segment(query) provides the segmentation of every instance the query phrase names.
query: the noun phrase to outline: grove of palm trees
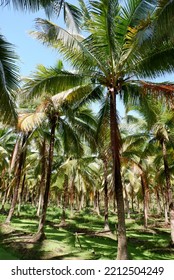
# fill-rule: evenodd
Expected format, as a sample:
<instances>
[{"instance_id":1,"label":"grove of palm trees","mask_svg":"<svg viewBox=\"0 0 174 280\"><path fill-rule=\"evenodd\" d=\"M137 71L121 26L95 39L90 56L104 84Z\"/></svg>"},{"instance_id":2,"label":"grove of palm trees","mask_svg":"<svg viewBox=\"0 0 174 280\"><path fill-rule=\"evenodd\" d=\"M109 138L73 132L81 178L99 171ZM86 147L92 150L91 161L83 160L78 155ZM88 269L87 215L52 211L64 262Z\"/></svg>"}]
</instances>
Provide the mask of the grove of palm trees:
<instances>
[{"instance_id":1,"label":"grove of palm trees","mask_svg":"<svg viewBox=\"0 0 174 280\"><path fill-rule=\"evenodd\" d=\"M76 4L65 1L18 0L12 1L0 0L0 7L8 6L27 13L44 9L46 19L36 17L35 28L29 35L44 45L60 57L54 64L47 67L41 62L28 77L23 78L17 63L20 58L11 42L6 41L5 34L0 34L0 245L0 259L81 259L154 260L174 260L174 119L174 82L164 80L164 75L174 73L174 38L173 25L174 1L158 0L154 1L126 0L102 0L90 1L78 0ZM119 99L125 106L125 116L119 116L118 109ZM64 16L64 26L59 26L60 17ZM156 78L161 78L161 82L157 83Z\"/></svg>"}]
</instances>

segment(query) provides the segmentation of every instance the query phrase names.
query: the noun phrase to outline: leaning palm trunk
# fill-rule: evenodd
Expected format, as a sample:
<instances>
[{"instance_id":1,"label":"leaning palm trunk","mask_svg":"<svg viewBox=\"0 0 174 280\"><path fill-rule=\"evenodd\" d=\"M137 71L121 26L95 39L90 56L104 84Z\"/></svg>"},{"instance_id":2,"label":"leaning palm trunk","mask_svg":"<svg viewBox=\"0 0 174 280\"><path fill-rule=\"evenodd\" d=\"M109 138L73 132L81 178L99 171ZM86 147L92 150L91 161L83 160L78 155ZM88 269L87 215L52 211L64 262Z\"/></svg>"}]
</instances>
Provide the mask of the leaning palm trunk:
<instances>
[{"instance_id":1,"label":"leaning palm trunk","mask_svg":"<svg viewBox=\"0 0 174 280\"><path fill-rule=\"evenodd\" d=\"M121 177L120 151L120 144L121 146L120 136L117 119L116 110L116 96L117 92L112 86L109 90L110 96L110 122L111 138L111 142L113 158L113 176L114 186L117 204L118 226L117 230L118 244L117 259L121 260L125 260L128 259L127 244L126 232L125 219L124 203L123 194L123 189Z\"/></svg>"},{"instance_id":2,"label":"leaning palm trunk","mask_svg":"<svg viewBox=\"0 0 174 280\"><path fill-rule=\"evenodd\" d=\"M22 169L23 168L26 156L26 149L24 149L24 147L28 137L27 135L23 135L21 150L19 157L17 168L15 174L15 183L16 183L14 191L12 200L10 209L7 217L5 223L10 223L12 217L15 210L15 207L17 203L18 196L20 185Z\"/></svg>"},{"instance_id":3,"label":"leaning palm trunk","mask_svg":"<svg viewBox=\"0 0 174 280\"><path fill-rule=\"evenodd\" d=\"M40 220L37 234L37 238L41 240L44 239L45 239L44 228L46 219L46 215L48 204L49 195L51 179L51 175L53 158L54 145L55 137L55 132L57 120L57 116L55 113L51 118L50 116L51 128L51 132L49 149L48 160L48 164L46 180L46 184L44 196L42 213L41 216Z\"/></svg>"}]
</instances>

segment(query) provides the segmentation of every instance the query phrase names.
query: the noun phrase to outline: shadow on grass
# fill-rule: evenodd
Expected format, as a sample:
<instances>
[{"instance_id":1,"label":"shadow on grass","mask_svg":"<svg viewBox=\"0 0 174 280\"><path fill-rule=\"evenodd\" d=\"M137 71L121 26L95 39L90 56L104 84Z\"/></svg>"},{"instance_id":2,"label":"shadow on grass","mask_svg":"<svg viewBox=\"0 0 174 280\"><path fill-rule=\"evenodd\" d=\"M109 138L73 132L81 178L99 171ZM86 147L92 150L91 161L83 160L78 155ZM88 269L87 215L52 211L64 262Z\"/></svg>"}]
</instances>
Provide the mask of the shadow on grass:
<instances>
[{"instance_id":1,"label":"shadow on grass","mask_svg":"<svg viewBox=\"0 0 174 280\"><path fill-rule=\"evenodd\" d=\"M38 218L28 215L28 213L32 213L32 209L26 213L22 213L20 218L15 216L12 220L12 230L8 232L4 232L0 230L0 247L2 244L2 253L0 250L0 258L5 260L4 250L9 253L14 253L14 256L11 255L11 259L15 258L24 260L31 259L47 259L52 260L79 259L87 259L91 260L104 259L112 260L116 258L117 250L117 242L114 234L105 234L99 235L98 232L103 230L104 224L103 217L89 214L88 212L76 213L71 220L68 213L67 218L67 223L61 227L58 217L61 211L54 212L49 208L46 224L45 231L47 239L41 242L32 243L27 241L27 238L31 237L33 233L37 231L38 222ZM174 259L174 253L173 249L167 247L170 237L165 228L160 230L154 227L144 230L138 215L138 219L133 219L127 220L128 249L131 259L138 260L165 260ZM110 220L110 226L112 233L115 232L115 215L113 215Z\"/></svg>"}]
</instances>

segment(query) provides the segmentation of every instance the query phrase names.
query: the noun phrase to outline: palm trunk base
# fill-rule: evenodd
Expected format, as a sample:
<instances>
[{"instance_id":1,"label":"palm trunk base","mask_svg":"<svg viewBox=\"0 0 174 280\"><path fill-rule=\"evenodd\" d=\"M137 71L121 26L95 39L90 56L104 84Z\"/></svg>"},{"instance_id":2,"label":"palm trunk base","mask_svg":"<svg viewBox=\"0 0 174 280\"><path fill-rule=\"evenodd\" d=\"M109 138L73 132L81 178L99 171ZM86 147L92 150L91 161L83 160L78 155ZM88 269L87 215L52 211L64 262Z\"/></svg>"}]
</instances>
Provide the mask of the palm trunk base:
<instances>
[{"instance_id":1,"label":"palm trunk base","mask_svg":"<svg viewBox=\"0 0 174 280\"><path fill-rule=\"evenodd\" d=\"M128 254L127 251L127 239L124 237L122 238L118 236L118 247L117 256L117 260L129 260Z\"/></svg>"},{"instance_id":2,"label":"palm trunk base","mask_svg":"<svg viewBox=\"0 0 174 280\"><path fill-rule=\"evenodd\" d=\"M45 233L44 232L40 232L38 231L37 233L33 235L29 242L34 243L41 242L45 240L46 238L47 240Z\"/></svg>"}]
</instances>

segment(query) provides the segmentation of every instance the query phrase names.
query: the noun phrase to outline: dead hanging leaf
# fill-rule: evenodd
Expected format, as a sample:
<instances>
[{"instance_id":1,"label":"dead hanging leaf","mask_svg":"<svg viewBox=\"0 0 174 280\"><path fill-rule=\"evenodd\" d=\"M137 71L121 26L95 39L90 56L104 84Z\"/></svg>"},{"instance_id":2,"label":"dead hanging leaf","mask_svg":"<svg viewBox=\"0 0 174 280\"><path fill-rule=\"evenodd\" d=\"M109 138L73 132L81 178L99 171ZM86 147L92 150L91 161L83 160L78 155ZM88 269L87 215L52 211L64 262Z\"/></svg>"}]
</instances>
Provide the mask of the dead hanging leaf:
<instances>
[{"instance_id":1,"label":"dead hanging leaf","mask_svg":"<svg viewBox=\"0 0 174 280\"><path fill-rule=\"evenodd\" d=\"M19 114L17 127L19 131L27 132L31 131L42 123L46 116L45 113L41 112L35 112L33 113L25 113Z\"/></svg>"}]
</instances>

